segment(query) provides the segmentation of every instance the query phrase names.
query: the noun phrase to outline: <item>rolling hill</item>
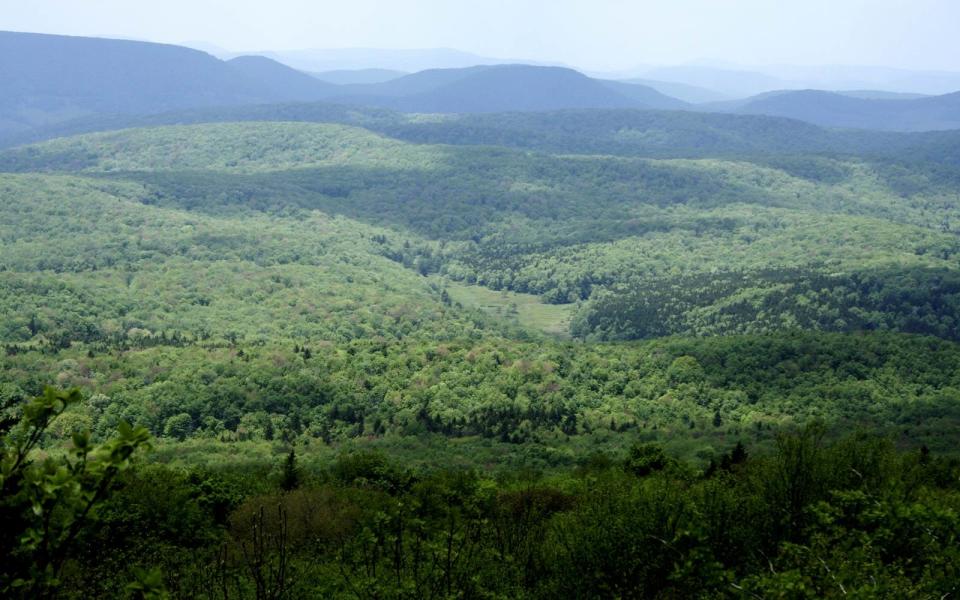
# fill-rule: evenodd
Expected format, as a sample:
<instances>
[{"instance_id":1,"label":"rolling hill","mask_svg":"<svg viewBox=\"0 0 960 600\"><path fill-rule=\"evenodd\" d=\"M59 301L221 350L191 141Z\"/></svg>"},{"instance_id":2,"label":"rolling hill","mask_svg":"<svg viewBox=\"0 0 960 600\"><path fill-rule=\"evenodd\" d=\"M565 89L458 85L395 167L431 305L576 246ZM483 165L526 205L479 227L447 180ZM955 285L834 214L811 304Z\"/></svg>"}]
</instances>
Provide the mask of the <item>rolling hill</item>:
<instances>
[{"instance_id":1,"label":"rolling hill","mask_svg":"<svg viewBox=\"0 0 960 600\"><path fill-rule=\"evenodd\" d=\"M629 98L638 103L637 108L679 110L689 108L689 103L669 95L651 86L637 82L603 81L604 85L620 94Z\"/></svg>"},{"instance_id":2,"label":"rolling hill","mask_svg":"<svg viewBox=\"0 0 960 600\"><path fill-rule=\"evenodd\" d=\"M266 56L220 56L159 44L0 32L0 596L23 598L584 598L947 597L956 592L960 559L960 130L909 132L843 128L928 129L954 124L959 94L914 99L882 92L779 92L700 110L642 83L596 79L567 68L510 64L396 73L378 70L334 74L330 82ZM451 51L397 52L396 59L467 61L480 58ZM358 60L391 53L357 50L326 55ZM763 75L729 72L747 86Z\"/></svg>"},{"instance_id":3,"label":"rolling hill","mask_svg":"<svg viewBox=\"0 0 960 600\"><path fill-rule=\"evenodd\" d=\"M398 97L429 93L434 92L444 87L469 78L490 68L484 65L463 68L429 69L397 77L383 82L365 85L347 85L343 87L342 96Z\"/></svg>"},{"instance_id":4,"label":"rolling hill","mask_svg":"<svg viewBox=\"0 0 960 600\"><path fill-rule=\"evenodd\" d=\"M305 49L281 51L259 51L241 53L266 56L297 69L311 72L341 70L384 69L407 72L415 72L432 69L454 69L480 65L492 65L511 61L500 58L487 57L449 48L403 49L352 48L337 48L333 49Z\"/></svg>"},{"instance_id":5,"label":"rolling hill","mask_svg":"<svg viewBox=\"0 0 960 600\"><path fill-rule=\"evenodd\" d=\"M750 162L742 159L658 160L605 156L559 156L498 148L411 144L342 125L290 123L225 123L129 130L61 139L0 153L0 171L80 174L99 180L131 182L143 187L149 204L203 212L319 210L380 227L397 228L421 239L406 249L385 249L393 258L426 274L440 273L455 280L539 296L555 304L584 303L573 324L581 337L626 338L679 334L721 334L777 331L797 323L813 329L899 329L960 339L952 319L958 280L954 260L960 251L949 223L960 220L956 207L946 201L957 184L856 159L812 157ZM817 295L816 310L796 298ZM652 313L642 299L661 297ZM931 313L915 319L918 305ZM783 296L789 285L803 292ZM920 289L921 297L906 295Z\"/></svg>"},{"instance_id":6,"label":"rolling hill","mask_svg":"<svg viewBox=\"0 0 960 600\"><path fill-rule=\"evenodd\" d=\"M663 82L672 82L701 87L720 92L732 98L740 98L778 90L792 90L815 89L836 91L843 90L880 90L890 93L940 95L960 90L960 73L947 71L913 70L878 66L820 65L775 65L740 67L733 65L690 64L677 66L643 67L617 73L617 79L640 78Z\"/></svg>"},{"instance_id":7,"label":"rolling hill","mask_svg":"<svg viewBox=\"0 0 960 600\"><path fill-rule=\"evenodd\" d=\"M621 109L587 109L552 111L446 115L427 118L384 109L320 102L249 105L181 110L152 115L106 115L81 118L16 135L0 136L0 148L91 132L166 125L234 122L295 122L334 123L358 126L404 141L456 145L494 145L568 154L602 154L659 158L748 157L765 162L793 160L795 169L808 169L817 162L810 155L834 156L841 155L909 163L911 169L927 172L936 165L937 177L957 180L954 168L960 166L960 131L902 132L828 129L797 120L763 115L680 111ZM795 161L792 157L799 154L808 155Z\"/></svg>"},{"instance_id":8,"label":"rolling hill","mask_svg":"<svg viewBox=\"0 0 960 600\"><path fill-rule=\"evenodd\" d=\"M133 41L7 32L0 32L0 75L5 83L5 93L0 100L0 139L26 139L39 129L81 118L111 115L149 115L185 109L223 108L266 103L326 101L358 106L385 108L410 113L468 113L529 112L575 109L626 109L689 110L694 106L641 83L599 80L567 68L515 64L427 70L382 81L384 73L335 79L368 83L332 84L263 56L241 56L225 62L202 52L182 47ZM699 105L697 110L786 117L827 127L906 131L960 129L960 93L929 97L886 97L881 93L839 93L804 90L766 93L743 100ZM677 78L691 69L657 72ZM754 74L735 73L758 85Z\"/></svg>"}]
</instances>

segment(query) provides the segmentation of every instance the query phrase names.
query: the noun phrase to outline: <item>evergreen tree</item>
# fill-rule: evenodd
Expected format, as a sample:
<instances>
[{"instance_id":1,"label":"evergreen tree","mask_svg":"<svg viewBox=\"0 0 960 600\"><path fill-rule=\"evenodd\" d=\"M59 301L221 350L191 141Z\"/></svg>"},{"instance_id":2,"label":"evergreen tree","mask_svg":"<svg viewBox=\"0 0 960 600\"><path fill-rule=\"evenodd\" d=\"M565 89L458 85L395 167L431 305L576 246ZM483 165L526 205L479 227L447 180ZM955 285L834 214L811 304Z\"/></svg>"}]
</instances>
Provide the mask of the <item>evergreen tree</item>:
<instances>
[{"instance_id":1,"label":"evergreen tree","mask_svg":"<svg viewBox=\"0 0 960 600\"><path fill-rule=\"evenodd\" d=\"M299 487L300 483L300 474L294 449L292 447L284 463L282 476L280 485L283 490L287 491L291 491Z\"/></svg>"}]
</instances>

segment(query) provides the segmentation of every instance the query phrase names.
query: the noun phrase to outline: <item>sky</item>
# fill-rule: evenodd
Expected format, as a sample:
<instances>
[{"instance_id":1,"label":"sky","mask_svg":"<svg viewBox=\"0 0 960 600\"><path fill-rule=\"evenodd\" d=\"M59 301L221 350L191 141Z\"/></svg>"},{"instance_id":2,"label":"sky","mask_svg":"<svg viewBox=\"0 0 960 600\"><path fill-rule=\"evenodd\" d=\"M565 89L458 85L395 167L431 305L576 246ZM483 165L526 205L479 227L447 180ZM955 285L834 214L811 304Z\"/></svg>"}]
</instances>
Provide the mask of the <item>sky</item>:
<instances>
[{"instance_id":1,"label":"sky","mask_svg":"<svg viewBox=\"0 0 960 600\"><path fill-rule=\"evenodd\" d=\"M455 48L490 57L554 62L591 70L626 69L641 65L671 65L703 62L745 65L861 65L960 71L960 0L337 0L0 0L0 30L121 37L171 43L203 42L234 51L288 50L314 48Z\"/></svg>"}]
</instances>

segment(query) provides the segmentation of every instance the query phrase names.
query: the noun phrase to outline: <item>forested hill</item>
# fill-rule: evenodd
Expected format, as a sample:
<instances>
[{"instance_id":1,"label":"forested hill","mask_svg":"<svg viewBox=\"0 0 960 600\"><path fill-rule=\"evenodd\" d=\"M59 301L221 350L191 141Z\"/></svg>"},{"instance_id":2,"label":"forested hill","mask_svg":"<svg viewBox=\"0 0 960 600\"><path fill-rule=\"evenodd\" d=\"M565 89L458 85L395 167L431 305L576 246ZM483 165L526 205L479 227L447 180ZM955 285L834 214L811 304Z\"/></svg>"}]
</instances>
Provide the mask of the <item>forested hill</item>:
<instances>
[{"instance_id":1,"label":"forested hill","mask_svg":"<svg viewBox=\"0 0 960 600\"><path fill-rule=\"evenodd\" d=\"M960 592L960 90L960 74L875 67L762 67L763 73L697 64L587 74L567 67L494 60L454 50L293 50L239 56L197 40L218 56L179 45L0 31L0 600L250 600L855 599L955 600ZM362 24L318 1L287 15L278 1L244 18L242 2L211 2L233 12L200 22L202 0L155 23L127 23L126 32L151 30L169 40L200 34L228 44L282 39L294 45L309 28L317 45L353 39L453 37L457 26L493 52L504 33L489 30L521 13L483 7L470 22L410 6L362 10ZM598 3L564 23L562 3L540 3L533 25L544 41L562 31L593 38L643 31L635 22L606 29ZM736 51L761 43L768 57L805 51L770 43L772 9L757 17ZM76 8L43 21L89 30L99 2L74 1ZM149 9L135 1L97 21L117 25ZM904 62L947 60L930 48L911 49ZM677 32L731 24L694 15ZM597 65L643 61L643 55L601 56L591 47ZM824 34L844 31L826 17L809 21ZM327 37L318 19L335 17L342 31ZM666 57L655 36L634 43ZM642 26L669 32L664 14ZM884 23L867 18L856 34Z\"/></svg>"}]
</instances>

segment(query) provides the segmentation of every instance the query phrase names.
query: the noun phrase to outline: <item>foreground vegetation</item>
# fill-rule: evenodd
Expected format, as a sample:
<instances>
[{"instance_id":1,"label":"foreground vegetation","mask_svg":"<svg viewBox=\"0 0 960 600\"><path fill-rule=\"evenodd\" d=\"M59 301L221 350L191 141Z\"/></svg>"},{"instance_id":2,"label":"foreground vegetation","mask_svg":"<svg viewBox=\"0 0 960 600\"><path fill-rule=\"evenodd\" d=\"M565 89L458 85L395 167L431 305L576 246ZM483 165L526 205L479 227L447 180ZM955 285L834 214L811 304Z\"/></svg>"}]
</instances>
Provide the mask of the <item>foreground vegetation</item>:
<instances>
[{"instance_id":1,"label":"foreground vegetation","mask_svg":"<svg viewBox=\"0 0 960 600\"><path fill-rule=\"evenodd\" d=\"M759 456L740 443L698 468L670 457L656 444L635 443L624 455L595 454L582 457L575 468L543 474L515 470L495 478L476 469L411 470L374 451L343 453L323 468L302 468L292 448L277 470L149 466L114 473L117 482L97 488L102 477L71 467L56 477L63 485L89 489L90 512L59 491L42 504L28 499L34 480L55 470L56 460L10 467L23 453L23 435L43 430L45 419L28 410L27 427L4 432L4 483L12 491L0 506L5 525L5 553L18 560L4 563L1 583L6 594L39 597L59 586L59 596L215 598L244 597L418 598L483 597L759 597L824 598L845 596L914 598L947 597L959 591L960 463L921 450L897 451L885 438L858 434L827 444L817 425L778 436L773 451ZM95 455L128 457L142 440L121 427L122 438ZM9 535L22 531L42 546L56 539L56 562L32 553ZM51 391L30 406L46 406L46 416L62 411L55 399L71 397Z\"/></svg>"}]
</instances>

